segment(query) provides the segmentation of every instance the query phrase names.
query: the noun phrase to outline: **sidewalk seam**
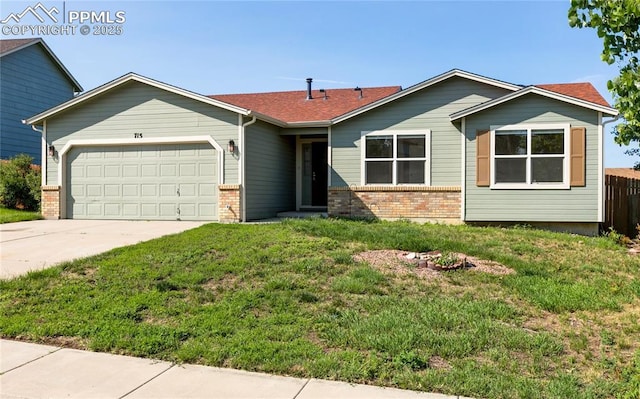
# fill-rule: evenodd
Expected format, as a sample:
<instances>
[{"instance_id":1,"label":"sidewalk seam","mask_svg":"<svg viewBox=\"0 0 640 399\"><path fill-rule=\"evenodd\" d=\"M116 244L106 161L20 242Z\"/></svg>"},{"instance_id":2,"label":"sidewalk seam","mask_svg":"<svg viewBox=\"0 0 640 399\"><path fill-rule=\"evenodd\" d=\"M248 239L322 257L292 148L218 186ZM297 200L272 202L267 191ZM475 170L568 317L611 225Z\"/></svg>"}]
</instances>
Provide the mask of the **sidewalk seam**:
<instances>
[{"instance_id":1,"label":"sidewalk seam","mask_svg":"<svg viewBox=\"0 0 640 399\"><path fill-rule=\"evenodd\" d=\"M45 357L57 352L63 349L62 347L57 347L57 349L47 353L43 355L26 362L10 369L3 372L0 375L4 375L12 371L27 365ZM21 341L17 341L15 342L19 342Z\"/></svg>"},{"instance_id":2,"label":"sidewalk seam","mask_svg":"<svg viewBox=\"0 0 640 399\"><path fill-rule=\"evenodd\" d=\"M176 365L174 364L170 364L170 366L161 372L131 390L118 398L118 399L122 399L128 396L141 388L157 378L165 373L171 369Z\"/></svg>"},{"instance_id":3,"label":"sidewalk seam","mask_svg":"<svg viewBox=\"0 0 640 399\"><path fill-rule=\"evenodd\" d=\"M306 387L307 385L311 380L312 379L306 379L305 383L303 385L299 390L293 397L292 399L296 399L300 394Z\"/></svg>"}]
</instances>

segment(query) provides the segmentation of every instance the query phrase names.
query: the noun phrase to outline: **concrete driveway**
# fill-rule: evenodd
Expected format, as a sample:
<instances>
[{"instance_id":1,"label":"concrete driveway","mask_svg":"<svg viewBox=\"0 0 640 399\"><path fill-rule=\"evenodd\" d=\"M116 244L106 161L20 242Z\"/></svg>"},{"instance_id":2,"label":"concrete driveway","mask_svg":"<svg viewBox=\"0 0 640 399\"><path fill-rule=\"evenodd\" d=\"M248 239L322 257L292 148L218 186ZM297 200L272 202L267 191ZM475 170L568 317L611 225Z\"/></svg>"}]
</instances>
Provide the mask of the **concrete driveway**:
<instances>
[{"instance_id":1,"label":"concrete driveway","mask_svg":"<svg viewBox=\"0 0 640 399\"><path fill-rule=\"evenodd\" d=\"M12 278L34 270L40 270L62 262L97 254L119 247L133 244L170 234L179 233L202 225L209 222L163 221L126 221L104 220L39 220L34 221L0 224L0 279Z\"/></svg>"}]
</instances>

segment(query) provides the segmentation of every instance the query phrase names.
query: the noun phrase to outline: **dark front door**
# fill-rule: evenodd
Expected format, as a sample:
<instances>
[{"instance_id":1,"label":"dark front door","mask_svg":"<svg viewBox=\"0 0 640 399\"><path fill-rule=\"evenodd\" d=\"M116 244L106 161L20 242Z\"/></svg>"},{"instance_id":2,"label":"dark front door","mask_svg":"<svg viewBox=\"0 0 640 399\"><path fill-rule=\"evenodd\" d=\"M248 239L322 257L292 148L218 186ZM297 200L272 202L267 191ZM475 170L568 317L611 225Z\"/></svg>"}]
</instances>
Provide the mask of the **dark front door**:
<instances>
[{"instance_id":1,"label":"dark front door","mask_svg":"<svg viewBox=\"0 0 640 399\"><path fill-rule=\"evenodd\" d=\"M313 142L312 145L312 191L312 206L327 206L327 142Z\"/></svg>"},{"instance_id":2,"label":"dark front door","mask_svg":"<svg viewBox=\"0 0 640 399\"><path fill-rule=\"evenodd\" d=\"M302 143L302 167L301 208L318 207L327 207L327 141L312 141L310 142Z\"/></svg>"}]
</instances>

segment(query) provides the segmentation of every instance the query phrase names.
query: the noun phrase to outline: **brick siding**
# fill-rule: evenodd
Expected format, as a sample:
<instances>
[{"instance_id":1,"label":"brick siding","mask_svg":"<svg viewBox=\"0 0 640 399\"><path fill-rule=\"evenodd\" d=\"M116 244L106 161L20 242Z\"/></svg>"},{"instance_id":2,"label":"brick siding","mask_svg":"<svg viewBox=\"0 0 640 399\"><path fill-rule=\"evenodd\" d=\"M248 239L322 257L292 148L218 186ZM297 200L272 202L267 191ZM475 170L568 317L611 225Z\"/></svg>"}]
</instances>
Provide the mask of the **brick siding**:
<instances>
[{"instance_id":1,"label":"brick siding","mask_svg":"<svg viewBox=\"0 0 640 399\"><path fill-rule=\"evenodd\" d=\"M407 219L421 221L439 221L459 223L461 212L461 187L390 186L351 186L349 187L330 187L328 194L328 216L357 217L387 219Z\"/></svg>"}]
</instances>

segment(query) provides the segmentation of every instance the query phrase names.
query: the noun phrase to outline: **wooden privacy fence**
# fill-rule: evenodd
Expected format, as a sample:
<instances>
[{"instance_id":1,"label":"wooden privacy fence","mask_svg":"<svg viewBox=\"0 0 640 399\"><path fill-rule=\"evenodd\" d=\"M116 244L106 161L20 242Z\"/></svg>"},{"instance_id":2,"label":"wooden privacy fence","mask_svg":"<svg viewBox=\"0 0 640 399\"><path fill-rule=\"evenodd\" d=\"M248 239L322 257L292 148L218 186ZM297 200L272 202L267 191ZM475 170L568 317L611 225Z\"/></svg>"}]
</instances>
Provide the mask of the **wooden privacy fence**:
<instances>
[{"instance_id":1,"label":"wooden privacy fence","mask_svg":"<svg viewBox=\"0 0 640 399\"><path fill-rule=\"evenodd\" d=\"M636 227L640 222L640 179L610 175L605 175L605 229L613 228L617 232L632 238L636 237L638 234Z\"/></svg>"}]
</instances>

